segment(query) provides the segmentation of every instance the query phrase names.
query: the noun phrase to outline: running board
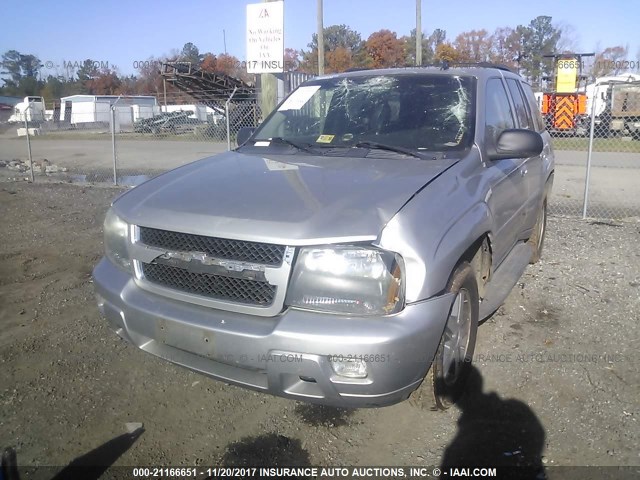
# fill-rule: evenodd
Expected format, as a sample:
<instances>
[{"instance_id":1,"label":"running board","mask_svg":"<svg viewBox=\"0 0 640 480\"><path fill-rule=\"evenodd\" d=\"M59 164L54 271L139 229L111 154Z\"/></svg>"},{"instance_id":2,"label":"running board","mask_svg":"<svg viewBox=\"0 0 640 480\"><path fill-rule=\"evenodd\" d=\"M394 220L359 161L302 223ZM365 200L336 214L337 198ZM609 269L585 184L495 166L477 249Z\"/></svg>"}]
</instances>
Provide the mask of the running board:
<instances>
[{"instance_id":1,"label":"running board","mask_svg":"<svg viewBox=\"0 0 640 480\"><path fill-rule=\"evenodd\" d=\"M479 312L479 319L482 321L491 316L504 302L513 288L521 277L530 261L533 252L531 245L524 243L520 243L514 247L506 258L494 272L490 281L486 287L484 298L480 305Z\"/></svg>"}]
</instances>

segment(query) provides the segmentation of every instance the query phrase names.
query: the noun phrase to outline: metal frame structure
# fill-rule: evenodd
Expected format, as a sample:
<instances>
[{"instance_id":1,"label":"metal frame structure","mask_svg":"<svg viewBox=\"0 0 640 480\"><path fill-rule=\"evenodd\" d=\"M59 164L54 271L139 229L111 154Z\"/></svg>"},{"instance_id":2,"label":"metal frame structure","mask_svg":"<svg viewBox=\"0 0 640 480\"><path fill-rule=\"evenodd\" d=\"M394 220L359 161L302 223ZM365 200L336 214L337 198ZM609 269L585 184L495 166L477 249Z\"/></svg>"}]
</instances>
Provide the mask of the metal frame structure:
<instances>
[{"instance_id":1,"label":"metal frame structure","mask_svg":"<svg viewBox=\"0 0 640 480\"><path fill-rule=\"evenodd\" d=\"M191 62L167 62L162 64L160 73L166 81L172 84L177 88L205 105L222 107L235 90L235 98L239 100L250 100L255 99L255 89L243 81L225 74L204 71L197 67L193 66Z\"/></svg>"}]
</instances>

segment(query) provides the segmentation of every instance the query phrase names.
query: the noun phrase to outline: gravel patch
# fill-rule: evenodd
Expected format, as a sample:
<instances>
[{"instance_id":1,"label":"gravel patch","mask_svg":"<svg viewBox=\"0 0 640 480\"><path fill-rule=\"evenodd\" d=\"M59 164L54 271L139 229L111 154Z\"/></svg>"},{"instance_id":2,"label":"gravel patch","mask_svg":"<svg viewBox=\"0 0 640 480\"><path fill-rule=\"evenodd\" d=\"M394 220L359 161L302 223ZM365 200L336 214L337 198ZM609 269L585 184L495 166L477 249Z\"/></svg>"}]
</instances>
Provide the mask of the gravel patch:
<instances>
[{"instance_id":1,"label":"gravel patch","mask_svg":"<svg viewBox=\"0 0 640 480\"><path fill-rule=\"evenodd\" d=\"M0 183L0 212L3 223L0 239L0 446L15 446L21 465L65 465L123 434L143 431L120 452L116 465L249 465L277 463L291 465L433 465L489 442L493 447L482 451L489 465L541 463L545 465L640 465L639 401L640 222L605 223L550 217L543 261L529 268L504 305L479 328L475 359L475 390L460 407L444 412L422 412L406 402L380 410L342 410L299 403L225 385L150 356L120 341L101 319L94 304L91 270L102 254L101 224L109 202L121 192L117 189L55 184ZM477 442L468 446L463 438L473 438Z\"/></svg>"}]
</instances>

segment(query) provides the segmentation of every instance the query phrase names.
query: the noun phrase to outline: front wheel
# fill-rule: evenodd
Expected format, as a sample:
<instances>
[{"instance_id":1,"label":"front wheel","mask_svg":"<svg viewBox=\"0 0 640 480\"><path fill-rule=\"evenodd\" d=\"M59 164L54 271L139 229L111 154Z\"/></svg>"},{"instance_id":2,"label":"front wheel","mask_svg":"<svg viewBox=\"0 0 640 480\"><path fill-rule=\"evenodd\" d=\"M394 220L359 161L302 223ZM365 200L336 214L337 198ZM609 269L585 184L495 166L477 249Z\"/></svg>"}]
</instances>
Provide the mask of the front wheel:
<instances>
[{"instance_id":1,"label":"front wheel","mask_svg":"<svg viewBox=\"0 0 640 480\"><path fill-rule=\"evenodd\" d=\"M419 388L411 395L411 403L423 409L438 410L445 410L455 403L463 393L470 370L476 341L479 313L479 301L476 277L472 267L466 262L462 262L455 270L447 290L454 295L444 331L430 369Z\"/></svg>"},{"instance_id":2,"label":"front wheel","mask_svg":"<svg viewBox=\"0 0 640 480\"><path fill-rule=\"evenodd\" d=\"M530 264L536 264L541 258L546 231L547 219L547 199L545 198L542 203L532 235L527 243L532 247L533 252L530 260Z\"/></svg>"}]
</instances>

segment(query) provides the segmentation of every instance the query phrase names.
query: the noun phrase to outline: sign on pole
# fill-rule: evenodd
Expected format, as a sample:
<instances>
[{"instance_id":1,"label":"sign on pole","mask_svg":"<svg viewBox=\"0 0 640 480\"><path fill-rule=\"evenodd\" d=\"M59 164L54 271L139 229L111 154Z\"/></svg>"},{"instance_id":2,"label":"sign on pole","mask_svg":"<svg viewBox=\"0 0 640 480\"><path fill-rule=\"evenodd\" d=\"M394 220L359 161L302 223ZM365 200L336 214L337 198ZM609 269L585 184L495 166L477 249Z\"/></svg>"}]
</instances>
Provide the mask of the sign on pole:
<instances>
[{"instance_id":1,"label":"sign on pole","mask_svg":"<svg viewBox=\"0 0 640 480\"><path fill-rule=\"evenodd\" d=\"M557 77L556 92L561 93L574 93L576 90L576 82L578 75L578 64L579 62L577 58L562 58L557 61Z\"/></svg>"},{"instance_id":2,"label":"sign on pole","mask_svg":"<svg viewBox=\"0 0 640 480\"><path fill-rule=\"evenodd\" d=\"M246 64L248 73L276 73L284 71L284 12L283 1L270 2L247 5L247 47Z\"/></svg>"}]
</instances>

